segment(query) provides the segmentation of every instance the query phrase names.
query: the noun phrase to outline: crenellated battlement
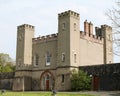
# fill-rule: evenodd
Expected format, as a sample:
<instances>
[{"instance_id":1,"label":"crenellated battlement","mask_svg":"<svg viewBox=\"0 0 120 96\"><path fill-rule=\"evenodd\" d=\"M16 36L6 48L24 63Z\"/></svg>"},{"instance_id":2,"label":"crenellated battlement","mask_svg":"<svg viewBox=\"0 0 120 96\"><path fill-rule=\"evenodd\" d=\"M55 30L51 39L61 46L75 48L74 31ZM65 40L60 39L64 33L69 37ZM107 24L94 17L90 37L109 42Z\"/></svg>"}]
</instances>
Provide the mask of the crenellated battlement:
<instances>
[{"instance_id":1,"label":"crenellated battlement","mask_svg":"<svg viewBox=\"0 0 120 96\"><path fill-rule=\"evenodd\" d=\"M90 34L88 35L86 32L80 31L80 38L85 39L89 41L97 43L101 43L102 45L103 41L103 38L99 36Z\"/></svg>"},{"instance_id":2,"label":"crenellated battlement","mask_svg":"<svg viewBox=\"0 0 120 96\"><path fill-rule=\"evenodd\" d=\"M79 18L79 14L73 11L69 10L64 12L63 12L57 15L60 17L58 18L62 17L71 16L75 16L73 17Z\"/></svg>"},{"instance_id":3,"label":"crenellated battlement","mask_svg":"<svg viewBox=\"0 0 120 96\"><path fill-rule=\"evenodd\" d=\"M112 27L108 25L104 24L105 25L101 25L101 28L108 28L112 29Z\"/></svg>"},{"instance_id":4,"label":"crenellated battlement","mask_svg":"<svg viewBox=\"0 0 120 96\"><path fill-rule=\"evenodd\" d=\"M54 34L52 34L44 36L40 36L36 38L31 39L33 40L33 43L46 42L47 41L56 40L58 36L58 33Z\"/></svg>"},{"instance_id":5,"label":"crenellated battlement","mask_svg":"<svg viewBox=\"0 0 120 96\"><path fill-rule=\"evenodd\" d=\"M21 29L25 28L34 29L34 26L27 24L23 24L19 26L16 28Z\"/></svg>"}]
</instances>

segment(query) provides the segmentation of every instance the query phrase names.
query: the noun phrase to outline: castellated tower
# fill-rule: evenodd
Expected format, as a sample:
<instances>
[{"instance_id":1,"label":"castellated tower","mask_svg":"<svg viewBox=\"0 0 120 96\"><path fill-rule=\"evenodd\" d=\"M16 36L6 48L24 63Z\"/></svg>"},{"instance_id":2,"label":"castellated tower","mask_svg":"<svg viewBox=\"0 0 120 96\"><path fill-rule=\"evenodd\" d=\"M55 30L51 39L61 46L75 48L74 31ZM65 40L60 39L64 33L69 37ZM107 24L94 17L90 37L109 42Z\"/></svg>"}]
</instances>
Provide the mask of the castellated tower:
<instances>
[{"instance_id":1,"label":"castellated tower","mask_svg":"<svg viewBox=\"0 0 120 96\"><path fill-rule=\"evenodd\" d=\"M34 26L29 25L27 24L23 24L25 25L18 26L17 29L17 46L16 61L16 69L19 70L23 70L21 69L25 68L25 66L28 66L32 64L32 38L34 38Z\"/></svg>"},{"instance_id":2,"label":"castellated tower","mask_svg":"<svg viewBox=\"0 0 120 96\"><path fill-rule=\"evenodd\" d=\"M113 44L112 31L112 27L111 27L107 25L102 25L101 28L101 32L103 33L104 43L104 49L103 47L104 51L104 64L114 63L113 62Z\"/></svg>"},{"instance_id":3,"label":"castellated tower","mask_svg":"<svg viewBox=\"0 0 120 96\"><path fill-rule=\"evenodd\" d=\"M70 10L65 12L64 12L60 14L59 13L58 20L59 18L58 23L58 65L56 66L78 66L79 62L80 41L80 21L79 23L80 18L79 14Z\"/></svg>"}]
</instances>

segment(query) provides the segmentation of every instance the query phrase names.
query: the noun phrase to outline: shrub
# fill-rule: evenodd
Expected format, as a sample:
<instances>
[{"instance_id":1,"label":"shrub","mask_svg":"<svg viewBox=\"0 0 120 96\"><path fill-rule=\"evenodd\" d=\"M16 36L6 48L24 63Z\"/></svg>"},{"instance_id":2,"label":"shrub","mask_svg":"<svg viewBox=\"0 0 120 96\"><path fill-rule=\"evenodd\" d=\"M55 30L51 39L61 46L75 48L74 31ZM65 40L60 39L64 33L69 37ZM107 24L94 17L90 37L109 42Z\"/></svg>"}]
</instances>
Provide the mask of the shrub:
<instances>
[{"instance_id":1,"label":"shrub","mask_svg":"<svg viewBox=\"0 0 120 96\"><path fill-rule=\"evenodd\" d=\"M91 88L91 80L90 76L86 75L88 74L80 70L79 71L73 70L72 73L71 82L71 86L72 90L78 91L81 90L90 90Z\"/></svg>"}]
</instances>

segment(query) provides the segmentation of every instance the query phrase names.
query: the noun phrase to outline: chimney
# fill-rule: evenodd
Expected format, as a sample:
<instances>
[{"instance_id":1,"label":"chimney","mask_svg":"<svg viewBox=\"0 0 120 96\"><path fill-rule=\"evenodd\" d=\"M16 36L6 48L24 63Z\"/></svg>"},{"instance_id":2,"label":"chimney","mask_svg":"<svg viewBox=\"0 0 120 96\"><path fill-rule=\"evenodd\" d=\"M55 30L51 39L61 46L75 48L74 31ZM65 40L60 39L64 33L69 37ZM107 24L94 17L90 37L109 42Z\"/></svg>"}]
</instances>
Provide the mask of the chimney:
<instances>
[{"instance_id":1,"label":"chimney","mask_svg":"<svg viewBox=\"0 0 120 96\"><path fill-rule=\"evenodd\" d=\"M85 20L84 25L84 32L86 32L86 34L89 34L89 22L88 24L87 20Z\"/></svg>"},{"instance_id":2,"label":"chimney","mask_svg":"<svg viewBox=\"0 0 120 96\"><path fill-rule=\"evenodd\" d=\"M93 35L93 25L90 21L89 26L89 35Z\"/></svg>"},{"instance_id":3,"label":"chimney","mask_svg":"<svg viewBox=\"0 0 120 96\"><path fill-rule=\"evenodd\" d=\"M95 27L95 30L96 36L99 36L99 27Z\"/></svg>"}]
</instances>

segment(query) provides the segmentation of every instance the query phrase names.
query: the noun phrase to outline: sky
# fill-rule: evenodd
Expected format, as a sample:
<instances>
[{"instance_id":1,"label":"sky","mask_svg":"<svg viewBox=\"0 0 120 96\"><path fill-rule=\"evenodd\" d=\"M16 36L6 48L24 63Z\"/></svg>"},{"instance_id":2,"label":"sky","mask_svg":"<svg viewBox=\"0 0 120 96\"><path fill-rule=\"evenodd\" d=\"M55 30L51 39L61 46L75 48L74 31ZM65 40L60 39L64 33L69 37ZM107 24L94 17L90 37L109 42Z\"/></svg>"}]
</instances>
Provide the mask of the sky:
<instances>
[{"instance_id":1,"label":"sky","mask_svg":"<svg viewBox=\"0 0 120 96\"><path fill-rule=\"evenodd\" d=\"M60 13L68 10L72 10L80 14L80 30L84 31L83 30L83 23L86 19L94 24L94 26L99 26L105 24L111 25L111 23L109 19L105 16L105 12L115 6L115 4L116 0L0 0L0 53L8 53L15 61L16 55L16 46L17 26L24 24L30 24L34 26L35 26L35 37L41 36L58 32L58 13Z\"/></svg>"}]
</instances>

